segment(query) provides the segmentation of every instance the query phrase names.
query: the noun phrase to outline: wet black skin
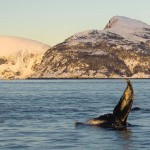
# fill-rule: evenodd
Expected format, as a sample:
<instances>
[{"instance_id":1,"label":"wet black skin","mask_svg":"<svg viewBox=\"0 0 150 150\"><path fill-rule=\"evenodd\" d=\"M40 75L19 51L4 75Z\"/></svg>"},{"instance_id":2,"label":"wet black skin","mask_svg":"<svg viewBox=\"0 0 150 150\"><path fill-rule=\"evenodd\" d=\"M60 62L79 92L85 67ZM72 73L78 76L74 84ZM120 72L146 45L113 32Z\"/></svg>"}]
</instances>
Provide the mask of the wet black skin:
<instances>
[{"instance_id":1,"label":"wet black skin","mask_svg":"<svg viewBox=\"0 0 150 150\"><path fill-rule=\"evenodd\" d=\"M132 106L134 98L134 94L133 89L131 82L127 79L126 78L127 86L118 103L115 108L114 107L113 113L107 114L102 115L96 118L95 118L88 120L84 123L80 122L76 122L75 124L76 126L83 125L87 125L100 127L107 128L120 129L128 126L129 124L127 122L127 118Z\"/></svg>"}]
</instances>

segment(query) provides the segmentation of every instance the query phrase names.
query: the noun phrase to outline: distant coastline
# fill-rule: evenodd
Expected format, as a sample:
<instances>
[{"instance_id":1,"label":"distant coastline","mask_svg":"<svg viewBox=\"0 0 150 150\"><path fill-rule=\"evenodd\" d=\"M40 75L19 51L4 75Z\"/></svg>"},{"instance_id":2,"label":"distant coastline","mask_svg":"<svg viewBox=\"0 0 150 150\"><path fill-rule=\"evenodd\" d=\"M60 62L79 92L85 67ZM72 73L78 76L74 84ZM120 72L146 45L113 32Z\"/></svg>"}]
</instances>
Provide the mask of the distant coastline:
<instances>
[{"instance_id":1,"label":"distant coastline","mask_svg":"<svg viewBox=\"0 0 150 150\"><path fill-rule=\"evenodd\" d=\"M120 79L127 79L125 78L28 78L25 80L90 80L88 79L93 80L97 80L98 79L103 80L107 79L110 80L115 79L113 80ZM126 77L129 79L141 79L139 80L144 79L150 79L150 78L130 78Z\"/></svg>"}]
</instances>

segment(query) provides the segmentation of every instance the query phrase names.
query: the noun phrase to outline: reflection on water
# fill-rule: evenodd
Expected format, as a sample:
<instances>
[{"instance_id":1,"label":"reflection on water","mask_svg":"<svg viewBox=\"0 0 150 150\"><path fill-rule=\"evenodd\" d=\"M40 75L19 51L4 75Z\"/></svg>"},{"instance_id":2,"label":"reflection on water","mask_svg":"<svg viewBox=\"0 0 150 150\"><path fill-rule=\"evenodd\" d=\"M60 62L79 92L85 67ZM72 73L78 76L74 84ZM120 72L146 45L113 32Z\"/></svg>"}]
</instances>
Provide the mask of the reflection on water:
<instances>
[{"instance_id":1,"label":"reflection on water","mask_svg":"<svg viewBox=\"0 0 150 150\"><path fill-rule=\"evenodd\" d=\"M129 129L128 129L124 131L119 131L120 137L126 141L129 141L132 136L132 131Z\"/></svg>"},{"instance_id":2,"label":"reflection on water","mask_svg":"<svg viewBox=\"0 0 150 150\"><path fill-rule=\"evenodd\" d=\"M116 136L117 135L118 136L118 140L124 141L123 142L121 146L121 149L125 150L129 150L132 146L132 131L129 129L125 130L124 130L117 132Z\"/></svg>"}]
</instances>

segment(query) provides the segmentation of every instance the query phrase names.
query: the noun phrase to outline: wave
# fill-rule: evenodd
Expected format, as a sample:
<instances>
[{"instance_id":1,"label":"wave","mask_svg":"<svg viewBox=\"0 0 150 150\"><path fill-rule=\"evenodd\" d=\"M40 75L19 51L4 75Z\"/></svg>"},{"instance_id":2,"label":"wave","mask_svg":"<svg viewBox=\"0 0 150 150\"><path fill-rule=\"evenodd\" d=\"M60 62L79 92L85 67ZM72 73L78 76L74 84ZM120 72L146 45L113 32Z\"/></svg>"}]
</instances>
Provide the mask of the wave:
<instances>
[{"instance_id":1,"label":"wave","mask_svg":"<svg viewBox=\"0 0 150 150\"><path fill-rule=\"evenodd\" d=\"M135 107L131 109L131 112L137 111L141 111L145 113L150 113L150 109L146 108Z\"/></svg>"}]
</instances>

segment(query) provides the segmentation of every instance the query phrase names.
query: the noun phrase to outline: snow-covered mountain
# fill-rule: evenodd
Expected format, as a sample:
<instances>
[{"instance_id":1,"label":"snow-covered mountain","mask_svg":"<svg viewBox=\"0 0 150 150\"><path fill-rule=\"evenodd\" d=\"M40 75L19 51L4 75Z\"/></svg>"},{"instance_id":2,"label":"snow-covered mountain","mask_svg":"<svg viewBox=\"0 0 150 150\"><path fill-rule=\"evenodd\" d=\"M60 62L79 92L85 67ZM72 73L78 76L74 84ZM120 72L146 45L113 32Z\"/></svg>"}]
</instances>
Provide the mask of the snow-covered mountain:
<instances>
[{"instance_id":1,"label":"snow-covered mountain","mask_svg":"<svg viewBox=\"0 0 150 150\"><path fill-rule=\"evenodd\" d=\"M38 69L38 72L32 77L55 78L71 78L69 77L78 78L97 78L133 77L141 77L150 78L150 26L143 22L125 17L120 16L116 16L111 18L109 22L103 30L90 30L78 33L65 40L64 42L57 45L48 50L44 55L41 64Z\"/></svg>"},{"instance_id":2,"label":"snow-covered mountain","mask_svg":"<svg viewBox=\"0 0 150 150\"><path fill-rule=\"evenodd\" d=\"M35 72L38 66L41 62L42 57L45 52L46 51L51 47L47 45L36 41L23 38L10 36L0 36L0 79L21 79L29 77Z\"/></svg>"},{"instance_id":3,"label":"snow-covered mountain","mask_svg":"<svg viewBox=\"0 0 150 150\"><path fill-rule=\"evenodd\" d=\"M106 26L104 30L110 32L115 33L126 39L130 41L137 42L146 42L148 38L149 40L150 38L150 25L147 24L137 20L131 19L126 17L122 17L116 16L117 17L113 17Z\"/></svg>"}]
</instances>

